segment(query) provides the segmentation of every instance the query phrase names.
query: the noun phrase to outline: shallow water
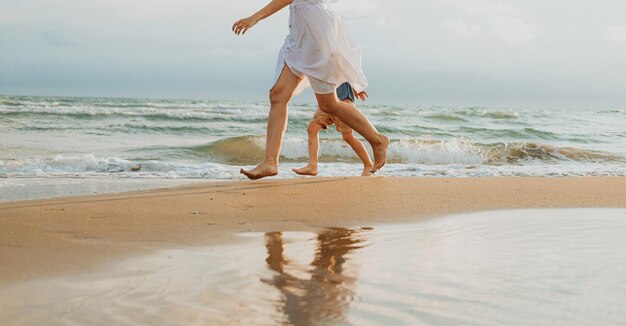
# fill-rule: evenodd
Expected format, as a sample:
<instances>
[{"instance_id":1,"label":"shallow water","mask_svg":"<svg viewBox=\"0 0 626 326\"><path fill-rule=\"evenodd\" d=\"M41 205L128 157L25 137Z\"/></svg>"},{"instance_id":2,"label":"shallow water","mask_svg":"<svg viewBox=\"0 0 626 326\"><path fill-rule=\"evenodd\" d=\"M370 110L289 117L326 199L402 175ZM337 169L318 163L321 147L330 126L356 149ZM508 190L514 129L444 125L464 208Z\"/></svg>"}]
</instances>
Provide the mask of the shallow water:
<instances>
[{"instance_id":1,"label":"shallow water","mask_svg":"<svg viewBox=\"0 0 626 326\"><path fill-rule=\"evenodd\" d=\"M47 199L61 197L93 195L107 193L116 193L183 186L195 184L203 182L199 180L181 179L174 180L170 179L132 179L90 178L72 178L68 179L50 178L10 178L0 179L0 203L25 200Z\"/></svg>"},{"instance_id":2,"label":"shallow water","mask_svg":"<svg viewBox=\"0 0 626 326\"><path fill-rule=\"evenodd\" d=\"M125 178L240 179L239 167L255 165L263 158L269 103L221 101L38 97L0 96L0 178ZM431 176L464 177L518 176L626 176L626 111L595 108L576 110L552 108L535 109L525 108L427 107L412 105L378 105L358 104L360 108L377 127L392 139L389 151L389 163L380 174L413 177ZM296 177L290 168L302 166L308 159L306 128L316 109L314 105L293 103L290 107L289 123L282 152L283 168L279 178ZM321 133L320 160L320 175L327 176L359 175L362 169L357 157L334 128Z\"/></svg>"},{"instance_id":3,"label":"shallow water","mask_svg":"<svg viewBox=\"0 0 626 326\"><path fill-rule=\"evenodd\" d=\"M352 228L329 228L316 233L294 232L245 233L236 244L203 248L179 248L124 262L103 272L31 282L0 291L0 321L7 323L42 324L163 324L197 325L214 324L269 325L280 324L309 325L586 325L623 325L626 315L623 306L626 298L626 209L540 210L502 211L443 217L410 224Z\"/></svg>"}]
</instances>

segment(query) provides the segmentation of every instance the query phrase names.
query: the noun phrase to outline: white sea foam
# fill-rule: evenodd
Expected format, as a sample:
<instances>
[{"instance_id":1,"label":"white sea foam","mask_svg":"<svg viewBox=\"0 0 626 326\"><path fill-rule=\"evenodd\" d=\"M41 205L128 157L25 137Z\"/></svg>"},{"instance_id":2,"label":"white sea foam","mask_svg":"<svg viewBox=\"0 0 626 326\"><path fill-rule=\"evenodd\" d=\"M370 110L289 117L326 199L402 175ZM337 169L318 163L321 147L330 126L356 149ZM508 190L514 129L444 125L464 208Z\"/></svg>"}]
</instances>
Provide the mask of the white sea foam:
<instances>
[{"instance_id":1,"label":"white sea foam","mask_svg":"<svg viewBox=\"0 0 626 326\"><path fill-rule=\"evenodd\" d=\"M117 106L113 104L105 106L90 103L77 106L69 105L61 105L57 103L29 103L19 106L4 106L0 104L0 114L42 114L75 117L79 116L92 117L141 117L180 120L231 121L249 121L266 120L269 108L267 105L229 105L220 103L212 104L188 105L178 104L158 105L150 103L144 103L131 107ZM296 119L311 119L312 112L301 112L291 112L290 117Z\"/></svg>"},{"instance_id":2,"label":"white sea foam","mask_svg":"<svg viewBox=\"0 0 626 326\"><path fill-rule=\"evenodd\" d=\"M489 159L483 149L473 144L461 139L453 139L448 141L432 141L428 142L424 141L404 140L393 143L389 148L389 155L391 160L399 160L402 162L438 165L455 164L481 164Z\"/></svg>"},{"instance_id":3,"label":"white sea foam","mask_svg":"<svg viewBox=\"0 0 626 326\"><path fill-rule=\"evenodd\" d=\"M238 179L240 166L251 167L263 159L265 140L266 124L269 103L177 100L61 98L0 96L0 178L101 178ZM547 176L626 175L626 117L621 110L602 109L577 111L553 109L549 110L501 108L459 107L455 108L402 105L362 105L358 105L380 131L394 139L389 149L389 163L380 175L469 177L498 176ZM282 152L281 179L294 176L289 169L305 164L308 158L306 126L315 111L315 105L290 105L289 124ZM334 129L321 133L320 158L320 174L327 176L358 175L361 169L360 160Z\"/></svg>"},{"instance_id":4,"label":"white sea foam","mask_svg":"<svg viewBox=\"0 0 626 326\"><path fill-rule=\"evenodd\" d=\"M234 165L214 163L178 163L155 161L135 162L115 157L98 157L94 155L76 156L64 156L60 155L54 158L25 161L0 162L0 177L7 178L113 178L136 179L243 179L239 172L239 167L252 167L253 164ZM583 165L574 163L546 164L537 162L523 165L478 165L458 163L437 165L413 163L390 163L377 175L388 176L425 177L461 177L534 176L626 176L626 166L617 164L591 163ZM359 164L351 163L331 162L333 163L320 163L320 176L355 176L360 174L361 168ZM292 162L281 164L282 169L279 178L298 177L291 172L292 168L299 167L305 164Z\"/></svg>"},{"instance_id":5,"label":"white sea foam","mask_svg":"<svg viewBox=\"0 0 626 326\"><path fill-rule=\"evenodd\" d=\"M505 144L479 144L468 141L462 138L455 138L444 140L440 140L424 138L405 138L397 140L393 140L388 149L388 160L392 163L439 165L460 164L470 165L516 163L530 162L534 160L547 161L576 161L580 162L587 161L594 162L619 161L623 164L626 160L608 153L572 148L560 148L547 145L524 142ZM343 161L358 162L356 155L350 146L341 139L321 139L319 152L322 159L330 162L337 161ZM307 139L301 138L286 138L281 153L283 158L296 161L307 161L308 157ZM232 140L243 148L245 143L252 142L255 147L253 152L249 153L240 152L240 158L257 157L263 153L265 144L265 137L239 137ZM366 141L362 141L368 149L371 157L371 149ZM214 148L218 153L220 148Z\"/></svg>"},{"instance_id":6,"label":"white sea foam","mask_svg":"<svg viewBox=\"0 0 626 326\"><path fill-rule=\"evenodd\" d=\"M389 162L395 162L440 165L455 164L481 164L488 160L487 155L483 152L481 148L472 144L459 139L455 139L448 141L427 141L411 139L406 139L391 143L388 150ZM337 139L323 141L321 147L320 156L348 160L357 160L356 155L350 146L343 141ZM287 139L284 144L282 155L290 159L304 159L308 158L307 147L306 148L307 140L301 139ZM368 144L364 141L369 151L371 158L372 152Z\"/></svg>"},{"instance_id":7,"label":"white sea foam","mask_svg":"<svg viewBox=\"0 0 626 326\"><path fill-rule=\"evenodd\" d=\"M189 164L158 161L131 161L116 157L98 157L92 154L80 156L71 156L59 155L49 159L35 159L20 161L15 160L0 162L0 173L7 177L85 177L108 176L128 178L196 178L219 179L230 179L234 176L220 164L206 163Z\"/></svg>"}]
</instances>

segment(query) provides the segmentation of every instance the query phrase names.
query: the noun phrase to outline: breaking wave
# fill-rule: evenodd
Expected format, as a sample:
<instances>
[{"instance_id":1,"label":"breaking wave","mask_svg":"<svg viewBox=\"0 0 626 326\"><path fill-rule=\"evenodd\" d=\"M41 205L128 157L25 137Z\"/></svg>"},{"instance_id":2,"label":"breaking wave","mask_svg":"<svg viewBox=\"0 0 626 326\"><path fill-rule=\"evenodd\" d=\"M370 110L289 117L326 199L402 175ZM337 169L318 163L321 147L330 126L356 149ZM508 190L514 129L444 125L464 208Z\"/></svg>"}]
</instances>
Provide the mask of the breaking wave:
<instances>
[{"instance_id":1,"label":"breaking wave","mask_svg":"<svg viewBox=\"0 0 626 326\"><path fill-rule=\"evenodd\" d=\"M237 178L239 166L252 166L263 159L265 142L264 136L239 136L265 134L269 103L232 101L83 98L0 96L0 177L100 177L231 178ZM423 107L412 105L363 105L359 106L381 133L394 138L389 148L389 165L381 172L385 175L412 176L509 176L626 175L626 153L623 108L586 110L460 107ZM295 104L289 108L289 123L280 158L286 167L281 173L289 174L289 167L301 165L308 160L306 128L315 110L315 105ZM320 160L323 166L321 175L349 175L360 168L360 159L334 130L321 133Z\"/></svg>"},{"instance_id":2,"label":"breaking wave","mask_svg":"<svg viewBox=\"0 0 626 326\"><path fill-rule=\"evenodd\" d=\"M461 139L442 140L424 139L398 139L391 142L389 149L389 163L409 163L435 165L462 164L492 164L522 164L529 161L540 161L549 162L566 161L589 162L626 162L624 158L612 154L599 151L587 150L570 147L555 147L549 145L526 142L484 144L474 143ZM214 161L227 164L252 164L263 159L265 138L261 136L246 136L229 138L206 145L185 148L181 150L187 154L197 157L209 157ZM340 162L355 163L360 162L351 148L342 139L321 139L320 144L320 162ZM304 162L308 159L307 140L298 138L286 138L281 154L282 159L291 162Z\"/></svg>"},{"instance_id":3,"label":"breaking wave","mask_svg":"<svg viewBox=\"0 0 626 326\"><path fill-rule=\"evenodd\" d=\"M443 140L419 139L396 139L389 146L389 165L385 170L396 175L420 176L534 176L593 175L626 175L626 159L604 152L524 142L516 143L476 144L461 139ZM30 159L0 159L0 178L39 177L66 177L74 178L97 177L146 178L186 178L229 179L238 178L238 166L251 166L261 161L264 153L264 136L229 138L205 145L186 147L157 147L141 150L144 158L132 158L133 151L127 151L128 157L85 155L57 155L53 157ZM349 146L340 139L322 139L320 160L329 171L326 175L351 175L355 164L360 162ZM281 160L288 165L300 165L308 160L306 139L288 138L284 143ZM145 159L147 152L151 152L152 159ZM583 162L587 164L567 164Z\"/></svg>"}]
</instances>

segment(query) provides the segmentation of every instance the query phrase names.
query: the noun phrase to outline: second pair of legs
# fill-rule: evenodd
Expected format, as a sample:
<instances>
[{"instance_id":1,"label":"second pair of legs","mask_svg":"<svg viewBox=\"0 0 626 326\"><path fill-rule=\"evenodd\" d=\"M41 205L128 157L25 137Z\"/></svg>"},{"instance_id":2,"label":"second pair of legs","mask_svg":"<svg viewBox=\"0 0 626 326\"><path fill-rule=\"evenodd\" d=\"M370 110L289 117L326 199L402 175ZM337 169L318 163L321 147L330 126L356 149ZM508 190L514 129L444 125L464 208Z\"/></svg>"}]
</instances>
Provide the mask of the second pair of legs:
<instances>
[{"instance_id":1,"label":"second pair of legs","mask_svg":"<svg viewBox=\"0 0 626 326\"><path fill-rule=\"evenodd\" d=\"M306 167L293 169L294 172L300 175L316 176L318 173L318 163L319 139L318 141L319 133L323 128L319 124L311 123L308 128L309 150L309 162ZM371 176L372 174L373 163L371 161L366 149L361 141L354 136L353 131L342 133L343 140L347 142L356 153L363 163L363 171L361 176Z\"/></svg>"},{"instance_id":2,"label":"second pair of legs","mask_svg":"<svg viewBox=\"0 0 626 326\"><path fill-rule=\"evenodd\" d=\"M253 180L277 175L279 170L279 156L287 126L288 112L288 105L292 98L295 90L301 81L299 77L293 74L289 68L285 66L278 81L270 92L270 102L271 106L268 119L265 156L263 162L251 170L241 169L241 173ZM320 110L337 117L365 138L371 145L374 156L374 162L370 172L375 173L385 165L387 158L387 148L390 142L389 138L380 133L376 129L360 110L352 105L339 101L335 93L329 94L315 94Z\"/></svg>"},{"instance_id":3,"label":"second pair of legs","mask_svg":"<svg viewBox=\"0 0 626 326\"><path fill-rule=\"evenodd\" d=\"M324 115L319 115L317 111L307 129L308 137L308 151L309 157L307 167L292 169L295 173L300 175L315 176L318 174L319 140L320 130L327 129L330 125L335 124L337 131L341 133L343 139L353 150L357 155L363 164L363 171L361 176L372 176L373 163L364 145L360 140L356 138L352 130L340 121L334 120L337 119ZM351 98L346 98L343 102L351 105L355 105Z\"/></svg>"}]
</instances>

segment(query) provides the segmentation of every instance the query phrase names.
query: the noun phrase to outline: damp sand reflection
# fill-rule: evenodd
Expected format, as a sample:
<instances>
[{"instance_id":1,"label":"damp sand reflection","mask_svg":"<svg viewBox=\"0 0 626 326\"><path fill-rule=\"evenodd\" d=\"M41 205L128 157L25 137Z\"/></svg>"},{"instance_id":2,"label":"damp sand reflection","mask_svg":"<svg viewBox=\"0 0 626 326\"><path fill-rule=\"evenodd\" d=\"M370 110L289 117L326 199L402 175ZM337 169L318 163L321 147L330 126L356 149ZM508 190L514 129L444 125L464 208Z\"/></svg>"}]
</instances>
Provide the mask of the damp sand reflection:
<instances>
[{"instance_id":1,"label":"damp sand reflection","mask_svg":"<svg viewBox=\"0 0 626 326\"><path fill-rule=\"evenodd\" d=\"M622 209L575 209L571 210L531 210L479 213L438 218L402 225L378 225L374 229L348 228L329 228L316 233L295 232L243 233L234 243L200 248L180 247L117 263L101 271L28 282L0 290L0 325L149 325L156 324L179 325L566 325L623 325L626 315L623 306L626 299L626 211Z\"/></svg>"},{"instance_id":2,"label":"damp sand reflection","mask_svg":"<svg viewBox=\"0 0 626 326\"><path fill-rule=\"evenodd\" d=\"M283 254L286 245L281 232L273 232L265 234L265 243L268 254L266 261L269 269L276 273L273 277L263 280L280 291L282 297L276 304L277 310L285 315L289 323L296 325L305 325L335 323L343 321L348 317L350 305L354 298L356 291L356 284L358 271L356 266L348 266L346 262L354 252L362 248L365 241L363 231L344 228L332 228L316 235L316 246L314 258L309 266L301 265L291 260Z\"/></svg>"}]
</instances>

